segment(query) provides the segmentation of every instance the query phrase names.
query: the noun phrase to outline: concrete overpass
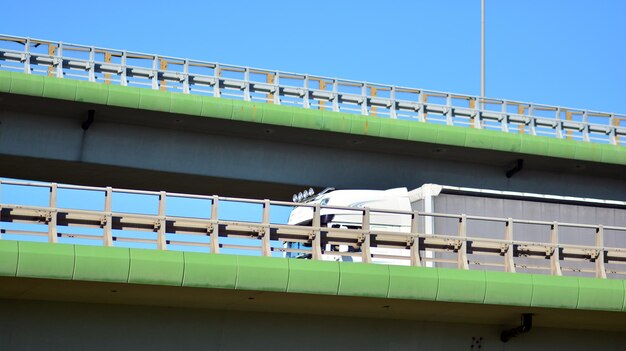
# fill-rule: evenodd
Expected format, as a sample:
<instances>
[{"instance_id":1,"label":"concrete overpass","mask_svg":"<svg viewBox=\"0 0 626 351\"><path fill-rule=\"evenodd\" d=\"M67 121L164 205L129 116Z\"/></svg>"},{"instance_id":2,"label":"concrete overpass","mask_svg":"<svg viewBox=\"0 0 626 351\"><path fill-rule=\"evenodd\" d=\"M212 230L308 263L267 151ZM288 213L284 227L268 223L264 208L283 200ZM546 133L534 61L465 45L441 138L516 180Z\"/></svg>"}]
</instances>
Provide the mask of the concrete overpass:
<instances>
[{"instance_id":1,"label":"concrete overpass","mask_svg":"<svg viewBox=\"0 0 626 351\"><path fill-rule=\"evenodd\" d=\"M274 104L189 94L189 81L182 83L184 94L160 90L168 72L149 73L109 61L80 68L94 77L92 67L103 69L103 84L62 78L67 67L81 65L58 54L63 46L51 44L57 54L13 56L3 50L1 59L16 58L30 74L0 71L0 176L101 186L283 199L306 186L379 189L399 186L416 187L426 182L463 186L624 200L626 185L623 175L626 157L621 128L611 125L599 131L607 138L597 142L590 141L591 126L585 121L556 120L554 137L482 129L481 119L496 119L506 129L510 119L538 121L518 105L519 113L478 111L475 100L465 109L438 110L449 121L458 113L467 117L475 128L425 123L425 113L435 114L423 99L413 107L418 121L399 118L394 107L386 119L377 115L388 103L344 95L362 109L360 116L337 110L338 96L331 96L317 109L284 106L274 103L285 87L265 92ZM626 338L626 288L624 280L318 261L157 250L55 243L58 232L50 230L49 244L0 239L0 344L11 350L45 349L207 348L221 350L257 348L288 349L459 349L482 350L623 348ZM501 331L519 327L521 314L534 313L532 330L502 344ZM126 78L127 74L145 75L153 84L150 89L114 85L110 74ZM42 208L30 219L51 225L51 208ZM29 65L43 62L53 69L34 76ZM231 83L217 74L216 91ZM240 85L249 98L253 83ZM575 134L581 125L582 141L571 140ZM108 213L95 221L106 227ZM166 227L146 222L151 231Z\"/></svg>"},{"instance_id":2,"label":"concrete overpass","mask_svg":"<svg viewBox=\"0 0 626 351\"><path fill-rule=\"evenodd\" d=\"M0 317L0 342L9 350L90 348L95 350L143 348L162 349L200 346L214 350L235 350L253 348L285 350L354 349L375 350L424 349L434 348L480 350L562 349L579 350L598 347L608 350L620 350L626 340L626 316L624 302L624 281L473 271L256 257L8 241L0 241L0 294L3 313ZM521 313L534 313L533 329L503 344L499 339L501 331L518 326Z\"/></svg>"},{"instance_id":3,"label":"concrete overpass","mask_svg":"<svg viewBox=\"0 0 626 351\"><path fill-rule=\"evenodd\" d=\"M267 104L110 85L0 71L0 161L3 166L3 176L80 184L105 185L133 188L283 199L305 187L369 188L380 189L403 186L411 188L429 182L452 185L611 199L623 199L626 195L626 184L622 175L626 158L626 149L621 146L479 129L466 128ZM520 158L524 162L522 171L509 178L505 175ZM94 111L89 124L89 111Z\"/></svg>"}]
</instances>

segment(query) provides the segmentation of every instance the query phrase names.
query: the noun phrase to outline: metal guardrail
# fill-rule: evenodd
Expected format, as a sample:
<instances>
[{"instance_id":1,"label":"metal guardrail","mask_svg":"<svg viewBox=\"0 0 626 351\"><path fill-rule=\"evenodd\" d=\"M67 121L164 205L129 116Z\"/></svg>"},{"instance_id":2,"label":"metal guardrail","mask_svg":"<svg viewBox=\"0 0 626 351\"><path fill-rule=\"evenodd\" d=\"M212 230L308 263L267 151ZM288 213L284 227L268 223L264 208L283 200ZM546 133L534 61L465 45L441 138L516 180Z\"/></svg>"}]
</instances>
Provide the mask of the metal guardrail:
<instances>
[{"instance_id":1,"label":"metal guardrail","mask_svg":"<svg viewBox=\"0 0 626 351\"><path fill-rule=\"evenodd\" d=\"M610 232L619 236L619 243L626 243L626 227L543 221L437 213L392 211L366 208L327 206L289 202L121 189L12 181L1 181L0 186L18 186L26 190L34 188L45 189L48 206L36 206L1 203L0 208L0 239L11 236L26 240L47 239L49 243L80 241L93 245L110 246L140 245L144 248L204 251L215 254L230 250L247 250L262 256L282 256L286 253L301 254L315 260L353 256L367 263L381 263L404 264L413 266L451 264L460 269L493 269L511 272L535 272L563 275L584 273L601 278L625 277L626 271L618 269L626 264L626 247L604 247L605 233ZM151 197L158 201L156 213L146 214L113 211L113 197L120 194ZM313 212L313 222L303 225L289 225L271 220L271 209L275 206L310 206ZM166 204L175 198L206 202L207 217L188 217L169 215L166 210ZM321 211L328 208L354 212L362 219L362 226L347 228L334 228L323 225ZM386 231L370 226L370 215L380 213L411 218L411 232ZM225 204L254 204L260 208L260 220L227 220L218 215ZM456 235L426 234L420 231L420 221L427 217L451 219L459 224ZM96 193L102 197L80 208L61 208L57 206L59 191L72 191L80 197ZM544 227L549 242L524 241L524 229L514 236L514 228L527 225ZM595 245L566 244L564 228L575 228L588 232ZM468 224L472 221L492 222L496 229L492 235L474 236L468 234ZM89 228L90 233L69 232L71 227ZM294 248L284 243L304 243L306 247ZM565 261L576 261L578 267L566 267ZM452 258L428 253L450 254ZM93 205L99 203L101 210L94 210ZM346 251L340 251L340 246L351 247ZM19 223L27 224L27 228L21 228Z\"/></svg>"},{"instance_id":2,"label":"metal guardrail","mask_svg":"<svg viewBox=\"0 0 626 351\"><path fill-rule=\"evenodd\" d=\"M201 61L121 50L4 35L0 35L0 69L49 76L178 92L302 107L307 108L415 121L528 134L619 145L626 145L626 115L499 99L356 81Z\"/></svg>"}]
</instances>

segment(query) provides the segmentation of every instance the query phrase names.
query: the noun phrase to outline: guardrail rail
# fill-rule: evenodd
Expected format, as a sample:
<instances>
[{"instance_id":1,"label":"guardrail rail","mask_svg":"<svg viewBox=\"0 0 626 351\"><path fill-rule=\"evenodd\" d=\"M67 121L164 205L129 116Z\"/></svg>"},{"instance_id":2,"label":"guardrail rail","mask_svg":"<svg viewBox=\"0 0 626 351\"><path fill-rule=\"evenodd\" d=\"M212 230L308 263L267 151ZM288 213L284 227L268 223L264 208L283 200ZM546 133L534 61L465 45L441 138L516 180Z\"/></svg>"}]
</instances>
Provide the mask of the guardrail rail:
<instances>
[{"instance_id":1,"label":"guardrail rail","mask_svg":"<svg viewBox=\"0 0 626 351\"><path fill-rule=\"evenodd\" d=\"M301 254L314 260L352 256L365 263L377 263L378 259L396 260L393 263L417 266L453 266L459 269L485 269L512 272L534 272L556 275L584 275L602 278L623 278L626 273L622 268L626 263L626 227L506 218L473 216L458 214L395 211L252 199L95 187L2 180L0 184L0 191L9 187L17 187L26 194L40 188L45 196L46 206L0 203L0 239L46 241L52 243L74 243L107 246L118 246L165 250L199 251L214 254L247 252L258 255L284 257L286 253ZM361 216L363 225L353 228L331 228L322 225L321 211L328 208L350 211ZM370 225L371 213L405 217L411 220L410 233L379 230ZM303 225L290 225L273 217L272 208L281 207L287 211L296 206L312 207L313 221ZM113 199L117 196L134 196L152 199L156 208L153 212L133 213L129 211L115 211ZM422 233L420 221L427 217L451 219L458 224L458 232L454 235ZM166 211L166 204L184 200L191 201L204 210L193 216L183 216ZM222 216L222 209L240 209L246 206L257 206L258 219L229 219ZM592 245L571 244L565 239L564 228L575 228L583 231L594 241ZM528 225L542 227L549 239L544 242L524 240L524 230L517 232L513 229ZM467 232L470 221L485 221L493 224L494 232L477 236ZM621 247L608 247L604 245L604 236L609 232L617 237ZM65 197L73 197L72 207L59 208L59 194ZM284 243L304 243L309 247L292 248ZM388 248L384 255L371 252L373 248ZM189 205L184 206L184 213L195 213ZM348 251L339 251L341 246L354 248Z\"/></svg>"},{"instance_id":2,"label":"guardrail rail","mask_svg":"<svg viewBox=\"0 0 626 351\"><path fill-rule=\"evenodd\" d=\"M389 118L502 131L626 146L626 115L476 96L365 82L202 61L83 45L5 35L0 35L0 69L40 75L162 90L276 104Z\"/></svg>"}]
</instances>

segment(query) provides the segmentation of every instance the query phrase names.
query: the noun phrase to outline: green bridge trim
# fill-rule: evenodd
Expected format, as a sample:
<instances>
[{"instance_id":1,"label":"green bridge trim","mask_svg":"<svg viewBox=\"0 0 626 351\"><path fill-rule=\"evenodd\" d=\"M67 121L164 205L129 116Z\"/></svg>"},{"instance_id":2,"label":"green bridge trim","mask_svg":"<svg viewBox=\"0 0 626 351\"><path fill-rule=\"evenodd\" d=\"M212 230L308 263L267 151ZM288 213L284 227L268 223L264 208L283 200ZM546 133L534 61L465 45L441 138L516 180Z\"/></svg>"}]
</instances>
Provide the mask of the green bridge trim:
<instances>
[{"instance_id":1,"label":"green bridge trim","mask_svg":"<svg viewBox=\"0 0 626 351\"><path fill-rule=\"evenodd\" d=\"M325 295L448 302L586 310L617 311L626 312L626 280L606 279L468 270L324 261L172 251L29 242L2 240L0 244L0 276L157 285L297 293Z\"/></svg>"},{"instance_id":2,"label":"green bridge trim","mask_svg":"<svg viewBox=\"0 0 626 351\"><path fill-rule=\"evenodd\" d=\"M357 115L330 111L312 110L296 107L244 101L139 88L48 77L15 72L0 71L0 92L120 107L258 123L358 135L498 151L621 165L626 165L626 147L615 145L569 140L515 133L423 123L412 121Z\"/></svg>"}]
</instances>

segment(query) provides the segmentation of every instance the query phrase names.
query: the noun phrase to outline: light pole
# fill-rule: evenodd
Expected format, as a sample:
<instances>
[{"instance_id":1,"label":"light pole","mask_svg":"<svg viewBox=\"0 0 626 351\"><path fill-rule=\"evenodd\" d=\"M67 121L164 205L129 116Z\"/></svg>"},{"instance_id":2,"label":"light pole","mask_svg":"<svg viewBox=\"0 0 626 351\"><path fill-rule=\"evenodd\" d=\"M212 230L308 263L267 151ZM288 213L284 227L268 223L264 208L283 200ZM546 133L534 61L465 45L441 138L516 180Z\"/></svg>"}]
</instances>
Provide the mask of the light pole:
<instances>
[{"instance_id":1,"label":"light pole","mask_svg":"<svg viewBox=\"0 0 626 351\"><path fill-rule=\"evenodd\" d=\"M485 0L481 0L481 79L480 96L482 101L484 101L485 93ZM485 102L481 102L481 109L483 106Z\"/></svg>"}]
</instances>

